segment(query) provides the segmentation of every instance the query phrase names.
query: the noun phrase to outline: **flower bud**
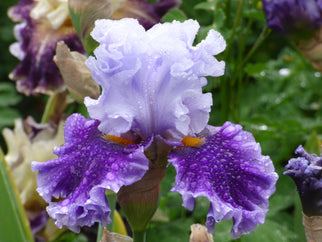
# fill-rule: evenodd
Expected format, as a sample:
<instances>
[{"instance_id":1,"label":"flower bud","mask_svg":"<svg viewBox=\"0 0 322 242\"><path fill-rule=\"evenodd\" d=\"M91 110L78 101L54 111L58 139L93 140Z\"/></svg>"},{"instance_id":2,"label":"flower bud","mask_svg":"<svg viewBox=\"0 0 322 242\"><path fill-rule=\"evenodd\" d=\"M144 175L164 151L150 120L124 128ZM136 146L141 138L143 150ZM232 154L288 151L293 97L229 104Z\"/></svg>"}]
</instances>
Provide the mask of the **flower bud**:
<instances>
[{"instance_id":1,"label":"flower bud","mask_svg":"<svg viewBox=\"0 0 322 242\"><path fill-rule=\"evenodd\" d=\"M321 178L322 174L322 156L308 154L301 145L294 152L300 157L291 159L286 166L287 171L284 172L284 175L290 176L294 181L297 187L300 197L304 214L307 216L322 216L322 182Z\"/></svg>"},{"instance_id":2,"label":"flower bud","mask_svg":"<svg viewBox=\"0 0 322 242\"><path fill-rule=\"evenodd\" d=\"M213 242L213 238L212 234L208 233L207 229L208 228L200 224L194 224L190 226L191 230L190 238L189 242Z\"/></svg>"},{"instance_id":3,"label":"flower bud","mask_svg":"<svg viewBox=\"0 0 322 242\"><path fill-rule=\"evenodd\" d=\"M300 41L298 45L297 46L299 50L311 63L314 68L320 72L322 72L322 26L315 34L311 39L305 40Z\"/></svg>"},{"instance_id":4,"label":"flower bud","mask_svg":"<svg viewBox=\"0 0 322 242\"><path fill-rule=\"evenodd\" d=\"M123 186L118 193L117 196L118 203L120 204L122 210L126 216L128 221L130 224L133 231L145 231L148 223L152 217L158 206L159 201L160 183L165 174L166 167L150 167L141 180L131 185L127 186Z\"/></svg>"},{"instance_id":5,"label":"flower bud","mask_svg":"<svg viewBox=\"0 0 322 242\"><path fill-rule=\"evenodd\" d=\"M77 101L82 102L87 95L95 99L99 97L100 91L98 84L92 79L91 72L85 64L86 56L74 51L71 52L67 46L64 42L57 42L56 54L54 60L60 71L64 80L65 84L70 92Z\"/></svg>"},{"instance_id":6,"label":"flower bud","mask_svg":"<svg viewBox=\"0 0 322 242\"><path fill-rule=\"evenodd\" d=\"M313 216L309 217L304 214L303 215L303 224L305 228L305 233L307 238L307 242L317 242L321 241L322 237L322 216Z\"/></svg>"},{"instance_id":7,"label":"flower bud","mask_svg":"<svg viewBox=\"0 0 322 242\"><path fill-rule=\"evenodd\" d=\"M124 235L112 232L110 232L105 229L104 229L102 237L100 241L101 242L133 242L133 239L131 237Z\"/></svg>"}]
</instances>

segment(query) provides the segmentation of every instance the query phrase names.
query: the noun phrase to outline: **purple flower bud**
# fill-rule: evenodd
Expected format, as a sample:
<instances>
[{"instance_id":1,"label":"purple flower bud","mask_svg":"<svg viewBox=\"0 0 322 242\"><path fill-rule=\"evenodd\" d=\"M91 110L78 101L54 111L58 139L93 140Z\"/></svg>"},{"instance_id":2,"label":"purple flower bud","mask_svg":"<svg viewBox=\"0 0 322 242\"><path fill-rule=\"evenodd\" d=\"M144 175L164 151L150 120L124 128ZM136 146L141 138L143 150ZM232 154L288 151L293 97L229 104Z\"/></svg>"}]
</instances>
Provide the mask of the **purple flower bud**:
<instances>
[{"instance_id":1,"label":"purple flower bud","mask_svg":"<svg viewBox=\"0 0 322 242\"><path fill-rule=\"evenodd\" d=\"M299 157L290 159L286 167L287 171L284 172L284 175L290 176L295 182L301 199L303 211L307 216L322 216L322 156L313 155L309 154L304 150L302 146L299 146L295 152Z\"/></svg>"}]
</instances>

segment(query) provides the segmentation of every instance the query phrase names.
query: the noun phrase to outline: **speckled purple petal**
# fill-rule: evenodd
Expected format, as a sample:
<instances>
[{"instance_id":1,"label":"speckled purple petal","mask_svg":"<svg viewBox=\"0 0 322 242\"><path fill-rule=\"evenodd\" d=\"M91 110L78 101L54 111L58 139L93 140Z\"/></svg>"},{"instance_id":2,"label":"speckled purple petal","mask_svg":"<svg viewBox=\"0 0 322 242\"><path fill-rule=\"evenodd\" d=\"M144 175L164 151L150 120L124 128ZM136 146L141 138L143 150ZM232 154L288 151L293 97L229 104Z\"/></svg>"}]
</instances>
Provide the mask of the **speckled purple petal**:
<instances>
[{"instance_id":1,"label":"speckled purple petal","mask_svg":"<svg viewBox=\"0 0 322 242\"><path fill-rule=\"evenodd\" d=\"M301 200L304 213L308 216L322 216L322 155L312 155L307 153L302 146L299 146L295 152L299 157L290 159L286 167L287 171L284 172L284 175L288 175L295 181Z\"/></svg>"},{"instance_id":2,"label":"speckled purple petal","mask_svg":"<svg viewBox=\"0 0 322 242\"><path fill-rule=\"evenodd\" d=\"M267 21L267 25L275 31L279 32L280 34L289 35L296 37L309 35L320 26L322 25L322 9L321 0L262 0L263 4L263 8L266 16Z\"/></svg>"},{"instance_id":3,"label":"speckled purple petal","mask_svg":"<svg viewBox=\"0 0 322 242\"><path fill-rule=\"evenodd\" d=\"M226 220L232 218L234 224L231 232L233 237L237 238L252 231L259 224L264 223L265 215L268 210L268 199L275 190L275 184L278 176L274 171L274 167L269 157L261 155L261 149L258 143L256 143L251 133L242 130L241 126L227 122L220 128L216 128L215 134L208 136L202 146L198 147L188 147L178 148L169 153L169 162L173 164L177 172L176 184L171 190L179 192L182 196L184 206L191 210L194 206L194 199L201 196L206 197L211 203L207 218L206 225L209 231L213 232L214 224L222 220Z\"/></svg>"},{"instance_id":4,"label":"speckled purple petal","mask_svg":"<svg viewBox=\"0 0 322 242\"><path fill-rule=\"evenodd\" d=\"M129 185L141 179L148 168L149 161L144 154L144 147L133 145L124 146L112 143L102 137L102 133L98 131L97 127L99 124L99 120L87 119L78 114L74 114L66 120L65 131L65 145L54 150L54 152L59 158L45 162L32 162L32 171L38 170L37 179L38 187L37 191L49 204L47 211L50 216L56 220L56 226L61 227L64 225L75 232L79 232L81 226L90 226L95 222L101 222L104 227L110 221L109 216L110 212L104 190L109 189L117 193L122 185ZM53 201L52 197L57 199L64 198L59 201Z\"/></svg>"},{"instance_id":5,"label":"speckled purple petal","mask_svg":"<svg viewBox=\"0 0 322 242\"><path fill-rule=\"evenodd\" d=\"M137 19L140 23L142 25L147 29L151 28L154 25L160 22L162 17L168 10L179 5L181 1L179 0L162 0L154 2L150 2L145 0L128 0L121 3L120 7L114 12L111 18L114 19L119 19L127 17L129 18L133 18Z\"/></svg>"},{"instance_id":6,"label":"speckled purple petal","mask_svg":"<svg viewBox=\"0 0 322 242\"><path fill-rule=\"evenodd\" d=\"M176 21L171 23L157 24L147 31L135 19L122 19L118 21L108 20L97 20L91 36L100 44L94 52L96 57L89 57L86 63L92 72L93 78L102 88L102 93L98 100L85 98L85 104L91 117L101 121L99 128L102 132L118 136L130 130L135 132L144 139L152 135L160 135L167 139L173 139L177 134L181 138L191 133L199 133L204 129L208 121L212 98L210 93L203 93L202 88L207 82L205 76L219 76L224 74L224 62L218 60L213 56L223 51L226 45L222 36L214 30L210 31L206 39L197 45L192 46L199 27L198 21L188 20L183 23ZM174 137L169 137L170 132Z\"/></svg>"},{"instance_id":7,"label":"speckled purple petal","mask_svg":"<svg viewBox=\"0 0 322 242\"><path fill-rule=\"evenodd\" d=\"M17 81L17 90L27 95L33 94L44 93L48 92L48 90L61 88L63 84L62 78L56 65L53 61L57 42L61 40L65 42L71 50L85 53L77 34L71 23L64 25L58 29L52 29L49 24L45 23L40 20L35 20L30 17L30 12L35 5L35 1L31 0L21 0L18 4L10 8L8 12L9 17L14 21L22 22L15 26L14 31L15 36L18 41L10 46L10 52L21 61L19 64L10 74L10 78Z\"/></svg>"}]
</instances>

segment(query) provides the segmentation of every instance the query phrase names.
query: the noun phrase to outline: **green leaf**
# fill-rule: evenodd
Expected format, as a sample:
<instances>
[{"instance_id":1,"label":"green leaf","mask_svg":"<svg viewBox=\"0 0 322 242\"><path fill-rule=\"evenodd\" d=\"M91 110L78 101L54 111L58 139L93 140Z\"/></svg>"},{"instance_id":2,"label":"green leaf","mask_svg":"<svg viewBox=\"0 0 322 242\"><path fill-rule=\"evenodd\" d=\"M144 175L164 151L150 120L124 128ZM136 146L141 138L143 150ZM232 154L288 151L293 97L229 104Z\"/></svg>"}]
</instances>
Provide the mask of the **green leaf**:
<instances>
[{"instance_id":1,"label":"green leaf","mask_svg":"<svg viewBox=\"0 0 322 242\"><path fill-rule=\"evenodd\" d=\"M233 238L230 233L231 230L233 225L232 219L228 220L225 220L215 224L215 228L213 236L215 242L216 241L223 241L227 242L229 241L233 241Z\"/></svg>"},{"instance_id":2,"label":"green leaf","mask_svg":"<svg viewBox=\"0 0 322 242\"><path fill-rule=\"evenodd\" d=\"M246 73L250 76L254 75L255 74L259 74L263 71L265 70L265 64L263 63L259 63L251 64L253 63L248 63L245 68Z\"/></svg>"},{"instance_id":3,"label":"green leaf","mask_svg":"<svg viewBox=\"0 0 322 242\"><path fill-rule=\"evenodd\" d=\"M282 211L287 209L294 205L294 192L296 188L295 184L291 178L282 174L282 172L286 170L284 169L280 169L282 170L278 172L279 174L279 178L276 185L276 191L272 196L270 199L269 212L268 216L275 216L273 215L278 214Z\"/></svg>"},{"instance_id":4,"label":"green leaf","mask_svg":"<svg viewBox=\"0 0 322 242\"><path fill-rule=\"evenodd\" d=\"M251 10L245 11L244 11L243 15L245 18L256 19L261 21L265 21L265 16L262 10L252 9Z\"/></svg>"},{"instance_id":5,"label":"green leaf","mask_svg":"<svg viewBox=\"0 0 322 242\"><path fill-rule=\"evenodd\" d=\"M75 29L78 34L79 37L82 38L81 28L80 24L81 26L81 14L78 12L77 14L69 5L69 11L70 17L72 21L73 25Z\"/></svg>"},{"instance_id":6,"label":"green leaf","mask_svg":"<svg viewBox=\"0 0 322 242\"><path fill-rule=\"evenodd\" d=\"M305 230L303 224L303 216L302 207L301 203L300 198L297 191L295 190L294 189L294 193L296 193L295 199L294 216L294 222L293 220L294 226L294 234L296 235L296 239L295 237L294 242L297 242L306 241Z\"/></svg>"},{"instance_id":7,"label":"green leaf","mask_svg":"<svg viewBox=\"0 0 322 242\"><path fill-rule=\"evenodd\" d=\"M320 154L320 141L319 139L316 131L313 131L310 136L305 145L305 150L309 153Z\"/></svg>"},{"instance_id":8,"label":"green leaf","mask_svg":"<svg viewBox=\"0 0 322 242\"><path fill-rule=\"evenodd\" d=\"M197 219L202 222L200 223L205 223L206 221L207 214L209 210L210 203L207 198L203 197L197 197L195 200L195 205L193 210L192 215L195 219Z\"/></svg>"},{"instance_id":9,"label":"green leaf","mask_svg":"<svg viewBox=\"0 0 322 242\"><path fill-rule=\"evenodd\" d=\"M165 22L172 22L173 20L177 20L181 22L185 22L183 21L187 20L187 17L184 12L183 13L180 9L176 8L174 8L172 9L163 16L162 21Z\"/></svg>"},{"instance_id":10,"label":"green leaf","mask_svg":"<svg viewBox=\"0 0 322 242\"><path fill-rule=\"evenodd\" d=\"M92 26L91 25L95 23L94 22L95 18L91 18L88 16L94 16L94 13L92 9L88 8L85 14L83 11L78 12L74 11L69 5L69 11L70 15L73 25L81 40L86 52L88 55L92 55L94 50L95 50L98 45L98 42L94 40L90 34Z\"/></svg>"},{"instance_id":11,"label":"green leaf","mask_svg":"<svg viewBox=\"0 0 322 242\"><path fill-rule=\"evenodd\" d=\"M216 1L211 1L209 2L202 2L194 6L194 9L199 10L205 10L214 11L216 8L216 3L217 5Z\"/></svg>"},{"instance_id":12,"label":"green leaf","mask_svg":"<svg viewBox=\"0 0 322 242\"><path fill-rule=\"evenodd\" d=\"M20 201L19 195L16 189L11 176L6 165L2 151L0 149L0 189L1 193L0 200L0 213L1 217L0 222L0 231L1 241L22 241L26 242L30 241L34 241L30 228L29 223L26 217L24 210Z\"/></svg>"},{"instance_id":13,"label":"green leaf","mask_svg":"<svg viewBox=\"0 0 322 242\"><path fill-rule=\"evenodd\" d=\"M8 106L17 104L21 100L21 96L17 94L15 87L10 83L2 82L4 83L0 83L0 107L6 107Z\"/></svg>"},{"instance_id":14,"label":"green leaf","mask_svg":"<svg viewBox=\"0 0 322 242\"><path fill-rule=\"evenodd\" d=\"M8 126L12 126L14 123L14 119L19 118L20 116L19 112L16 110L9 107L1 107L0 110L0 131L3 127Z\"/></svg>"},{"instance_id":15,"label":"green leaf","mask_svg":"<svg viewBox=\"0 0 322 242\"><path fill-rule=\"evenodd\" d=\"M241 237L241 242L259 242L257 241L266 242L277 241L281 242L285 242L294 241L295 236L296 237L293 233L286 225L278 223L272 220L268 219L266 219L265 223L257 226L253 233L248 234Z\"/></svg>"},{"instance_id":16,"label":"green leaf","mask_svg":"<svg viewBox=\"0 0 322 242\"><path fill-rule=\"evenodd\" d=\"M226 19L226 16L223 10L221 9L216 9L216 10L213 15L213 25L215 30L221 30L221 26L222 28L224 24Z\"/></svg>"},{"instance_id":17,"label":"green leaf","mask_svg":"<svg viewBox=\"0 0 322 242\"><path fill-rule=\"evenodd\" d=\"M72 232L69 232L65 233L54 241L59 242L88 242L88 240L85 235L81 234L76 234Z\"/></svg>"},{"instance_id":18,"label":"green leaf","mask_svg":"<svg viewBox=\"0 0 322 242\"><path fill-rule=\"evenodd\" d=\"M150 227L147 231L147 241L154 242L167 241L176 242L189 241L190 233L190 226L195 223L194 222L192 218L181 218L183 219L174 220L167 223L161 224L163 223L151 223Z\"/></svg>"}]
</instances>

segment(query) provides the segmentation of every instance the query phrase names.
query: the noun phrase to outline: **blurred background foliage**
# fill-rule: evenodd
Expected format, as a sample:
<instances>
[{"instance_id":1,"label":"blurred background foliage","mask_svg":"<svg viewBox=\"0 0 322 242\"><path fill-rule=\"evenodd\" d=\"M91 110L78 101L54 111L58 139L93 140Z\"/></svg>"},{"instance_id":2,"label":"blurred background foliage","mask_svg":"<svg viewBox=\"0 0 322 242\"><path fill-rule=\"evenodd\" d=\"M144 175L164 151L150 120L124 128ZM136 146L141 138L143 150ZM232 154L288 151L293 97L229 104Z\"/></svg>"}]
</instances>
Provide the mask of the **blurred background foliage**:
<instances>
[{"instance_id":1,"label":"blurred background foliage","mask_svg":"<svg viewBox=\"0 0 322 242\"><path fill-rule=\"evenodd\" d=\"M319 153L318 139L322 139L322 77L287 39L267 29L260 0L212 0L208 1L196 0L183 0L180 7L171 10L163 17L163 21L171 21L175 19L181 21L190 18L198 20L202 27L196 41L200 42L206 35L209 29L215 29L222 33L228 44L228 48L218 57L225 60L227 66L225 76L221 78L209 78L208 84L204 89L208 92L212 92L214 101L211 114L210 124L219 126L227 120L242 124L246 130L251 131L262 147L263 154L269 155L272 159L279 175L276 192L270 199L270 207L265 224L258 226L252 233L234 241L305 241L304 230L302 226L302 211L295 185L290 178L282 175L288 159L295 157L293 152L299 144L304 144L309 152ZM8 79L8 75L19 62L8 51L9 45L15 42L13 31L14 24L8 19L6 12L9 7L15 4L16 0L0 1L0 18L1 64L0 73L1 77L0 86L0 129L13 126L14 119L20 117L25 118L29 115L39 122L44 109L45 97L24 96L16 92L14 83ZM162 183L162 192L159 209L154 217L147 234L148 241L189 241L190 225L194 223L205 223L209 202L205 199L197 199L194 211L189 211L181 206L182 201L179 193L168 193L174 183L175 170L170 166ZM216 225L214 236L215 241L232 241L230 233L232 221L225 221ZM70 232L54 241L92 241L82 235L76 235ZM80 110L84 107L72 106L69 111ZM5 150L5 144L1 136L1 146Z\"/></svg>"},{"instance_id":2,"label":"blurred background foliage","mask_svg":"<svg viewBox=\"0 0 322 242\"><path fill-rule=\"evenodd\" d=\"M7 13L8 8L14 5L19 1L15 0L0 1L0 48L1 48L0 61L1 65L0 70L0 131L5 127L13 127L14 119L20 117L25 118L28 116L33 116L36 120L40 120L43 111L44 101L44 97L38 96L39 97L30 96L26 96L17 92L15 87L15 83L8 78L9 73L12 72L19 62L15 57L10 54L9 50L9 46L16 41L16 40L13 34L13 30L15 23L8 18ZM2 136L0 136L0 143L3 150L7 150Z\"/></svg>"}]
</instances>

